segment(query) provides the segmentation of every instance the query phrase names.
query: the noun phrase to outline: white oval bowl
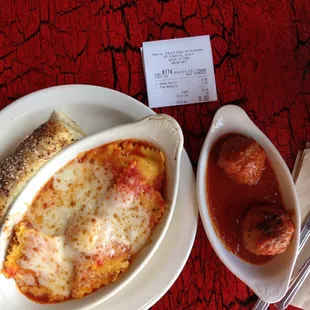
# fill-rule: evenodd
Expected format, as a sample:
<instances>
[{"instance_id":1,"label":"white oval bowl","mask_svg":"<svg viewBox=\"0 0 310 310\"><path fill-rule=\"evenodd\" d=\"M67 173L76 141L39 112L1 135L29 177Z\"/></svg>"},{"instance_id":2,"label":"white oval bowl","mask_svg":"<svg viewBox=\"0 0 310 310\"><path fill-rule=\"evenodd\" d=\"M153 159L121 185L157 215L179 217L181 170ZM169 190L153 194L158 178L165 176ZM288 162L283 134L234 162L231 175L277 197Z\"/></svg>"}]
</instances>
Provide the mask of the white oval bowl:
<instances>
[{"instance_id":1,"label":"white oval bowl","mask_svg":"<svg viewBox=\"0 0 310 310\"><path fill-rule=\"evenodd\" d=\"M30 181L15 201L7 215L4 224L1 228L0 235L0 271L4 262L9 239L11 235L13 226L20 221L36 194L49 179L53 175L70 161L75 158L81 153L105 144L115 141L129 139L134 139L143 140L149 142L163 151L166 159L167 189L167 194L168 208L160 222L152 233L150 242L136 255L127 272L120 276L118 280L105 286L100 289L81 299L70 300L65 302L53 304L39 304L30 300L20 293L13 279L8 279L8 284L14 292L14 304L27 304L34 310L39 310L50 308L57 310L74 309L89 309L101 303L111 297L127 285L142 269L158 248L166 233L172 218L176 200L179 181L181 154L183 143L183 135L180 127L176 120L169 116L164 114L159 114L145 117L141 121L115 127L84 138L67 147L44 165Z\"/></svg>"},{"instance_id":2,"label":"white oval bowl","mask_svg":"<svg viewBox=\"0 0 310 310\"><path fill-rule=\"evenodd\" d=\"M242 109L236 106L230 105L226 105L218 110L215 115L200 154L197 173L197 193L200 213L206 234L213 248L226 267L253 290L258 297L269 303L273 303L281 299L284 295L288 287L291 275L296 259L298 250L300 226L300 216L297 196L292 178L290 172L281 156L275 147L271 142L250 119ZM279 187L286 210L293 215L292 220L295 227L295 232L291 242L286 251L282 254L278 255L268 263L261 265L256 265L248 263L242 260L227 249L219 238L213 225L206 197L206 171L209 153L215 141L224 135L230 133L234 133L244 135L252 138L258 142L264 149L271 164L277 176Z\"/></svg>"}]
</instances>

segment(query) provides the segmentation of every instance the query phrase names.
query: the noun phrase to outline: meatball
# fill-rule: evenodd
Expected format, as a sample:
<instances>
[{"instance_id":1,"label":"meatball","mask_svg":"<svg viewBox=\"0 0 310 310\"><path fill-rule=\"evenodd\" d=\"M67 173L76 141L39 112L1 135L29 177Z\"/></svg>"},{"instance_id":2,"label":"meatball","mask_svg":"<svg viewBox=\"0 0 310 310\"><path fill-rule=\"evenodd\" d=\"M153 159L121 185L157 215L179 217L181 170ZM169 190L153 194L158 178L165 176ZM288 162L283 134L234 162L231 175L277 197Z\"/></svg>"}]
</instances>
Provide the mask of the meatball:
<instances>
[{"instance_id":1,"label":"meatball","mask_svg":"<svg viewBox=\"0 0 310 310\"><path fill-rule=\"evenodd\" d=\"M222 144L217 164L224 172L230 179L240 184L254 185L257 184L260 179L265 168L265 164L266 156L265 152L261 146L255 141L249 138L242 136L238 135L229 138Z\"/></svg>"},{"instance_id":2,"label":"meatball","mask_svg":"<svg viewBox=\"0 0 310 310\"><path fill-rule=\"evenodd\" d=\"M264 205L252 207L247 213L244 218L242 229L242 234L244 246L251 252L260 255L274 255L282 253L285 251L291 240L294 231L294 227L289 215L282 209L276 206Z\"/></svg>"}]
</instances>

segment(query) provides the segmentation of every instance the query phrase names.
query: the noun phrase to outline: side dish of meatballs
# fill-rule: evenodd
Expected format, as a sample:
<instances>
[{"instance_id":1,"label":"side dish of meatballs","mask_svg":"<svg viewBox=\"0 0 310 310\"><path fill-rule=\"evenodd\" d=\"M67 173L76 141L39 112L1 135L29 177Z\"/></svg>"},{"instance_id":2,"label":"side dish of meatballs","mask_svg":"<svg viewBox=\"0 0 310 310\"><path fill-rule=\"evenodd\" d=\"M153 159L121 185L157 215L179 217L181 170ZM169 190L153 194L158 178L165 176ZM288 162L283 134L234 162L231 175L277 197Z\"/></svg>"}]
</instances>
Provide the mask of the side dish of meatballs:
<instances>
[{"instance_id":1,"label":"side dish of meatballs","mask_svg":"<svg viewBox=\"0 0 310 310\"><path fill-rule=\"evenodd\" d=\"M258 202L253 206L245 206L247 211L244 216L242 222L242 239L244 247L250 252L257 255L268 256L272 256L283 253L287 248L292 238L294 231L294 226L288 213L283 209L281 205L276 205ZM239 184L250 186L254 189L259 182L265 170L267 158L264 150L254 139L239 135L234 135L229 137L220 145L218 154L217 165L223 172L226 177Z\"/></svg>"}]
</instances>

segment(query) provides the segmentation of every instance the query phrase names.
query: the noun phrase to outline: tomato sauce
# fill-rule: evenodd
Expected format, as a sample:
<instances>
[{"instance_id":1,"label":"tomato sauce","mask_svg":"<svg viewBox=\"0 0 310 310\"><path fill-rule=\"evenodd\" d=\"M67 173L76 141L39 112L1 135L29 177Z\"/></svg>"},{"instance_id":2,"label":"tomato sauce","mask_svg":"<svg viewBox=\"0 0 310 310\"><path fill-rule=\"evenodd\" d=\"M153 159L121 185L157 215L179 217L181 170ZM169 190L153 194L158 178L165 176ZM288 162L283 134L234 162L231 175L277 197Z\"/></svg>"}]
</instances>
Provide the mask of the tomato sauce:
<instances>
[{"instance_id":1,"label":"tomato sauce","mask_svg":"<svg viewBox=\"0 0 310 310\"><path fill-rule=\"evenodd\" d=\"M271 260L273 256L263 256L254 254L250 252L244 247L242 239L242 219L251 206L259 204L271 204L280 206L284 208L275 173L267 158L266 167L259 182L255 185L247 185L239 184L229 179L217 164L221 145L226 139L235 135L231 134L223 137L216 141L211 149L207 165L206 182L206 196L213 223L220 238L226 248L245 261L255 264L262 264Z\"/></svg>"}]
</instances>

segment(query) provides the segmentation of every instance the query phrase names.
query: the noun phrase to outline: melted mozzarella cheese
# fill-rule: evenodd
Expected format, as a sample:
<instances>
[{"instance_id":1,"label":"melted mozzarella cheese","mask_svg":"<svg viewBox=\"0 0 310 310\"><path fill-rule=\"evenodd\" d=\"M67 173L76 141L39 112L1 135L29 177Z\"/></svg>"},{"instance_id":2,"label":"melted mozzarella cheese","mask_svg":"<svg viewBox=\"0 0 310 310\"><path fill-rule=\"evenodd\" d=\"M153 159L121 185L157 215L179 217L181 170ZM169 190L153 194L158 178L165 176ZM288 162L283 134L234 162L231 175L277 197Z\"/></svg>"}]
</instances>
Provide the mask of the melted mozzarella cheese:
<instances>
[{"instance_id":1,"label":"melted mozzarella cheese","mask_svg":"<svg viewBox=\"0 0 310 310\"><path fill-rule=\"evenodd\" d=\"M68 166L67 167L60 170L54 175L53 182L53 188L56 190L64 191L68 191L68 190L72 184L73 184L76 179L76 169L77 162L75 162L75 163Z\"/></svg>"},{"instance_id":2,"label":"melted mozzarella cheese","mask_svg":"<svg viewBox=\"0 0 310 310\"><path fill-rule=\"evenodd\" d=\"M150 215L143 207L139 205L139 201L135 199L132 193L120 194L116 189L112 189L106 197L100 201L100 205L98 208L98 216L82 215L80 214L73 218L67 229L66 235L72 246L78 250L89 255L93 255L98 253L102 253L106 256L113 256L115 252L120 246L124 248L130 247L132 255L137 253L144 245L150 233L149 223L150 221Z\"/></svg>"},{"instance_id":3,"label":"melted mozzarella cheese","mask_svg":"<svg viewBox=\"0 0 310 310\"><path fill-rule=\"evenodd\" d=\"M140 206L133 207L135 208L120 209L115 212L118 214L118 225L120 225L124 228L128 242L131 244L131 254L136 254L145 244L150 234L150 228L149 224L150 220L150 216L144 208Z\"/></svg>"},{"instance_id":4,"label":"melted mozzarella cheese","mask_svg":"<svg viewBox=\"0 0 310 310\"><path fill-rule=\"evenodd\" d=\"M113 188L102 203L99 210L99 214L106 219L106 221L113 225L115 230L122 231L122 239L126 238L127 242L131 245L131 253L134 254L138 252L144 245L150 233L149 225L150 219L150 215L139 203L139 199L135 199L133 192L120 192L118 188ZM118 242L122 242L119 239Z\"/></svg>"},{"instance_id":5,"label":"melted mozzarella cheese","mask_svg":"<svg viewBox=\"0 0 310 310\"><path fill-rule=\"evenodd\" d=\"M32 204L27 212L27 216L34 228L52 236L60 235L64 234L67 228L69 220L77 214L82 214L89 215L93 213L98 204L98 200L104 195L112 183L112 173L107 167L99 165L95 163L84 162L80 163L75 160L55 174L52 185L41 191L38 196Z\"/></svg>"},{"instance_id":6,"label":"melted mozzarella cheese","mask_svg":"<svg viewBox=\"0 0 310 310\"><path fill-rule=\"evenodd\" d=\"M36 275L39 284L50 289L53 294L64 296L68 296L70 293L70 280L73 270L72 255L72 251L70 247L66 246L64 237L53 237L45 235L33 229L30 229L25 231L22 242L23 245L21 258L18 260L18 264L23 268L32 270Z\"/></svg>"},{"instance_id":7,"label":"melted mozzarella cheese","mask_svg":"<svg viewBox=\"0 0 310 310\"><path fill-rule=\"evenodd\" d=\"M24 282L26 285L33 286L36 284L35 276L33 274L23 273L18 273L18 279Z\"/></svg>"},{"instance_id":8,"label":"melted mozzarella cheese","mask_svg":"<svg viewBox=\"0 0 310 310\"><path fill-rule=\"evenodd\" d=\"M103 222L101 219L95 216L88 216L78 215L73 217L69 223L66 232L66 237L72 246L79 251L84 253L91 254L100 235L102 235L104 231Z\"/></svg>"},{"instance_id":9,"label":"melted mozzarella cheese","mask_svg":"<svg viewBox=\"0 0 310 310\"><path fill-rule=\"evenodd\" d=\"M108 165L100 165L95 162L82 161L74 160L55 174L52 180L43 188L30 207L27 213L27 218L35 229L30 229L24 237L23 257L19 261L21 267L34 271L38 281L41 285L49 289L55 294L66 296L70 293L70 281L74 267L74 262L83 258L85 254L89 256L97 255L101 257L112 257L123 251L127 251L132 255L138 252L145 244L150 234L150 215L144 207L140 204L139 195L134 187L141 180L132 178L124 179L121 184L115 183L115 177ZM32 279L24 279L30 283Z\"/></svg>"}]
</instances>

